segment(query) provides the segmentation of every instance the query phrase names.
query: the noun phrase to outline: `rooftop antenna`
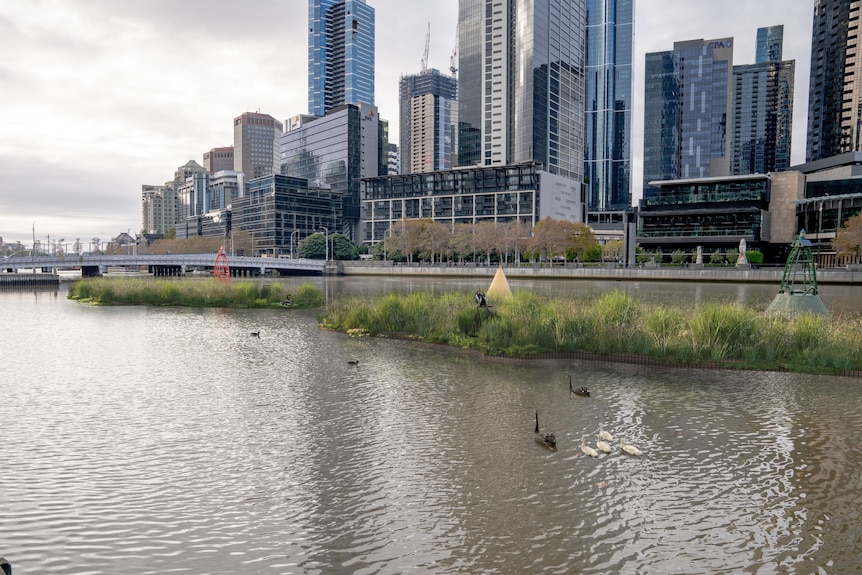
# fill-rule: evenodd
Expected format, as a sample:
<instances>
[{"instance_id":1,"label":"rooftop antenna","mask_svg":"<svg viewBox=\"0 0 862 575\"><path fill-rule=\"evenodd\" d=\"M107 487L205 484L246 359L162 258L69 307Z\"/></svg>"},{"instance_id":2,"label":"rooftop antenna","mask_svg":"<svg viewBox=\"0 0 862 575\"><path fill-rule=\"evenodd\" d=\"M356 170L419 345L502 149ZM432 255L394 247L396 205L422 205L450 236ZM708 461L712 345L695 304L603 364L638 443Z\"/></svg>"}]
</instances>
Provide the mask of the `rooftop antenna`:
<instances>
[{"instance_id":1,"label":"rooftop antenna","mask_svg":"<svg viewBox=\"0 0 862 575\"><path fill-rule=\"evenodd\" d=\"M424 73L428 68L429 47L430 43L430 20L428 23L425 42L425 46L423 56L421 63L421 69Z\"/></svg>"}]
</instances>

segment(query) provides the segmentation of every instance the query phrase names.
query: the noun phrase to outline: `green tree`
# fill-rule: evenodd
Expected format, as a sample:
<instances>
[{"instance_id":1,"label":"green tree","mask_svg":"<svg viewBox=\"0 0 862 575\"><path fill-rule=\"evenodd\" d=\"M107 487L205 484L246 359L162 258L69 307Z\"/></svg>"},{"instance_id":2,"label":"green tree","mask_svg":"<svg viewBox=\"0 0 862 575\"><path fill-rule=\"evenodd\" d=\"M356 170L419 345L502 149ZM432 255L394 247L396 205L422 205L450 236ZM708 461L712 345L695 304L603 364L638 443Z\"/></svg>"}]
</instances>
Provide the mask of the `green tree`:
<instances>
[{"instance_id":1,"label":"green tree","mask_svg":"<svg viewBox=\"0 0 862 575\"><path fill-rule=\"evenodd\" d=\"M316 259L325 259L327 251L325 234L321 232L316 232L300 240L297 247L297 257L301 258Z\"/></svg>"},{"instance_id":2,"label":"green tree","mask_svg":"<svg viewBox=\"0 0 862 575\"><path fill-rule=\"evenodd\" d=\"M720 264L724 261L724 257L720 250L716 249L710 256L710 263L715 264Z\"/></svg>"}]
</instances>

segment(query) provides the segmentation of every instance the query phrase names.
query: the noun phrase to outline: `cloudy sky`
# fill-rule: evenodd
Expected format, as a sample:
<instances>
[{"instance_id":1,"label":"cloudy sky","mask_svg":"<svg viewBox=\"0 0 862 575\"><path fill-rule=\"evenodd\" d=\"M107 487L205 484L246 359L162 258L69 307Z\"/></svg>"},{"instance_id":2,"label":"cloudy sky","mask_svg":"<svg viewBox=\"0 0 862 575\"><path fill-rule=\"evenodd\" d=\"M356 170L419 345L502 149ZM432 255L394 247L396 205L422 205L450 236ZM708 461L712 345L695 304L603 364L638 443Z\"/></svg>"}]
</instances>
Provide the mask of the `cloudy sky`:
<instances>
[{"instance_id":1,"label":"cloudy sky","mask_svg":"<svg viewBox=\"0 0 862 575\"><path fill-rule=\"evenodd\" d=\"M232 119L246 111L260 111L281 119L307 111L307 0L0 0L0 177L0 236L7 242L31 243L34 231L38 241L108 239L128 230L134 235L141 227L141 184L162 184L173 177L174 170L192 158L201 164L204 151L232 143ZM784 58L797 60L792 163L803 163L813 0L636 0L636 15L633 162L636 199L640 193L643 111L643 54L672 48L673 41L734 37L734 64L753 64L756 28L784 23ZM397 130L399 76L419 71L429 22L431 29L429 66L447 71L456 36L458 0L367 0L376 10L376 99L381 115ZM389 139L398 141L394 129Z\"/></svg>"}]
</instances>

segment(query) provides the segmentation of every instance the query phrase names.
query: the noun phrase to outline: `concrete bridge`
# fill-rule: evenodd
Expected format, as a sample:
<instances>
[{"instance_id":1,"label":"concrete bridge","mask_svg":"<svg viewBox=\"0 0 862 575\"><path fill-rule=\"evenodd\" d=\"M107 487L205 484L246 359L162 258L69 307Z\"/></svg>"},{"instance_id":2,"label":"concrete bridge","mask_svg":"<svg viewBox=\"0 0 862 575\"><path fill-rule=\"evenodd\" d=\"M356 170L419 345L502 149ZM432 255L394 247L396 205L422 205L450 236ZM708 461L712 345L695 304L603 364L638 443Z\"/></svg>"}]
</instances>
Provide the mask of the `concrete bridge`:
<instances>
[{"instance_id":1,"label":"concrete bridge","mask_svg":"<svg viewBox=\"0 0 862 575\"><path fill-rule=\"evenodd\" d=\"M34 257L29 255L22 255L0 258L0 271L14 273L20 270L40 269L49 273L61 270L80 269L84 278L105 274L112 269L141 270L146 267L148 273L158 276L179 276L188 274L194 271L211 272L215 268L216 252L202 254L167 254L83 255L79 256L66 254L58 256L38 255ZM337 262L300 258L269 258L227 255L231 273L234 277L273 275L310 275L337 274Z\"/></svg>"}]
</instances>

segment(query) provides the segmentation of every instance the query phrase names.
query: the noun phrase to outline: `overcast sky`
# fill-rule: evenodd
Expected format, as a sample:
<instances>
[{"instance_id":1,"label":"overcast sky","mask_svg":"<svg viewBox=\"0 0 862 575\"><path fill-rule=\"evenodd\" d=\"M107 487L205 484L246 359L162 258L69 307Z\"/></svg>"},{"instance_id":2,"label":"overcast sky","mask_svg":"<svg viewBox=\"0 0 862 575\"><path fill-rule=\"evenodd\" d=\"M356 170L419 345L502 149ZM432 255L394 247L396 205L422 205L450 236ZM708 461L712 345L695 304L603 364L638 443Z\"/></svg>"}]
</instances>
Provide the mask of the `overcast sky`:
<instances>
[{"instance_id":1,"label":"overcast sky","mask_svg":"<svg viewBox=\"0 0 862 575\"><path fill-rule=\"evenodd\" d=\"M133 235L141 230L141 184L161 184L173 178L174 169L192 159L201 164L203 152L233 143L232 119L244 112L260 110L280 120L307 110L307 0L0 0L0 177L0 238L31 245L34 228L37 240L109 239L129 229ZM640 197L643 111L643 71L644 53L671 49L674 41L734 37L734 64L753 64L756 28L784 24L784 58L797 60L792 163L804 162L813 0L636 0L633 166L634 196ZM390 121L390 141L397 142L398 78L420 70L428 23L431 28L429 66L447 71L456 36L458 0L367 0L376 9L376 100L381 116Z\"/></svg>"}]
</instances>

